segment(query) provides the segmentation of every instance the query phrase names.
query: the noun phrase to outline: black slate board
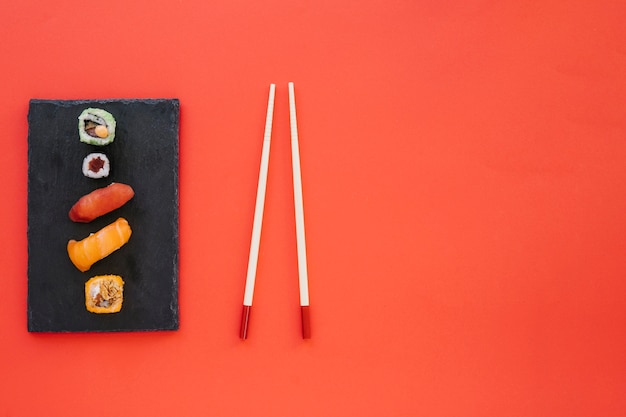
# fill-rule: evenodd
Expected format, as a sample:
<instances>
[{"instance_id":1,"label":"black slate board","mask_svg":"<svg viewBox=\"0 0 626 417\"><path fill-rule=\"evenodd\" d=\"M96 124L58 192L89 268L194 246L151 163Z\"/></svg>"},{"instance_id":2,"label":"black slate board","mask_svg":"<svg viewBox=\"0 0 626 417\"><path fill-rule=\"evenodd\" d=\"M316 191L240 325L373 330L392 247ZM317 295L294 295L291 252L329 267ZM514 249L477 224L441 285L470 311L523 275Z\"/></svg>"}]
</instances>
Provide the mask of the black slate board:
<instances>
[{"instance_id":1,"label":"black slate board","mask_svg":"<svg viewBox=\"0 0 626 417\"><path fill-rule=\"evenodd\" d=\"M72 332L178 330L178 161L179 101L174 99L87 100L70 101L32 99L30 103L28 118L28 330L32 332ZM133 232L128 243L84 272L80 272L70 261L66 247L69 239L80 240L114 221L119 217L127 218ZM113 182L130 184L135 192L135 197L122 207L87 224L72 222L68 216L69 209L81 196ZM105 274L120 274L125 281L123 306L121 312L110 314L96 314L88 312L85 307L84 283L91 277ZM94 146L80 142L78 134L78 116L87 107L103 108L113 114L117 122L115 141L107 146ZM111 162L111 173L107 178L93 179L82 176L82 159L91 152L104 152Z\"/></svg>"}]
</instances>

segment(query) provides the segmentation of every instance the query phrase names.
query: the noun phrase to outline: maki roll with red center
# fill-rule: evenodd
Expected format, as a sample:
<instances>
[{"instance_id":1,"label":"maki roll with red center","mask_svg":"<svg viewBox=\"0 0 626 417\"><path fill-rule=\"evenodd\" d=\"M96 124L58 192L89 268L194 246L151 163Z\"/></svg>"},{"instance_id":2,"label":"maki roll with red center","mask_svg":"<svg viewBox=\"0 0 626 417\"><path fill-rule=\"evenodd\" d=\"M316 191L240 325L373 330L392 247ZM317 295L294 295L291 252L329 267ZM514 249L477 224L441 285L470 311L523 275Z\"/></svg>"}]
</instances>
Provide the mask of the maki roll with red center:
<instances>
[{"instance_id":1,"label":"maki roll with red center","mask_svg":"<svg viewBox=\"0 0 626 417\"><path fill-rule=\"evenodd\" d=\"M107 177L110 172L110 164L109 160L105 154L101 153L91 153L84 158L82 167L82 171L85 176L94 179Z\"/></svg>"},{"instance_id":2,"label":"maki roll with red center","mask_svg":"<svg viewBox=\"0 0 626 417\"><path fill-rule=\"evenodd\" d=\"M113 142L115 135L116 121L112 114L102 109L92 108L88 108L83 111L78 118L79 122L78 127L80 141L93 145L102 146Z\"/></svg>"}]
</instances>

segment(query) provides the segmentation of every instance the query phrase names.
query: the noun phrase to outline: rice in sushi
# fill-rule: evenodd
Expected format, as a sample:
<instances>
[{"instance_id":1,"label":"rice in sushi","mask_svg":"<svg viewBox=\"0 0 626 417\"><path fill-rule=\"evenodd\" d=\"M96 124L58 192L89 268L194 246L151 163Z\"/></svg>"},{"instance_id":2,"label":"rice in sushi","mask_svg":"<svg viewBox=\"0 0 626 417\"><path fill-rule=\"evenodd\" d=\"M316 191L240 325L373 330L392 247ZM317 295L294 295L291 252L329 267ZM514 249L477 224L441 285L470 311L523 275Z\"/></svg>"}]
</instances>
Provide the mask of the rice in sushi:
<instances>
[{"instance_id":1,"label":"rice in sushi","mask_svg":"<svg viewBox=\"0 0 626 417\"><path fill-rule=\"evenodd\" d=\"M108 157L103 153L91 153L84 158L82 166L82 171L85 176L93 179L108 177L110 170L110 163Z\"/></svg>"}]
</instances>

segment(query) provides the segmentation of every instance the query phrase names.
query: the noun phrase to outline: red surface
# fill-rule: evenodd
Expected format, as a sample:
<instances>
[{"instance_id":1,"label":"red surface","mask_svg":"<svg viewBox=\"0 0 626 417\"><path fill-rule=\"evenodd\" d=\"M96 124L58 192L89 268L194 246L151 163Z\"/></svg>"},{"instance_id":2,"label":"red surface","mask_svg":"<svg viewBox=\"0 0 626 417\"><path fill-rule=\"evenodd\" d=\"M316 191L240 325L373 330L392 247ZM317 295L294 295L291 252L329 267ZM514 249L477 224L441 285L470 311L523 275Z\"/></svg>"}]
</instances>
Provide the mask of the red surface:
<instances>
[{"instance_id":1,"label":"red surface","mask_svg":"<svg viewBox=\"0 0 626 417\"><path fill-rule=\"evenodd\" d=\"M0 416L76 416L111 406L123 415L390 416L626 416L626 24L626 3L619 1L285 1L175 1L39 2L5 0L0 7L0 96L3 148L0 165L5 201L1 208L2 312L0 316ZM29 334L26 330L26 275L27 107L29 98L178 97L181 101L180 172L180 331L167 333L81 334ZM310 284L312 340L302 340L298 293L286 82L296 82ZM265 215L251 329L248 340L240 341L239 327L269 83L278 83Z\"/></svg>"}]
</instances>

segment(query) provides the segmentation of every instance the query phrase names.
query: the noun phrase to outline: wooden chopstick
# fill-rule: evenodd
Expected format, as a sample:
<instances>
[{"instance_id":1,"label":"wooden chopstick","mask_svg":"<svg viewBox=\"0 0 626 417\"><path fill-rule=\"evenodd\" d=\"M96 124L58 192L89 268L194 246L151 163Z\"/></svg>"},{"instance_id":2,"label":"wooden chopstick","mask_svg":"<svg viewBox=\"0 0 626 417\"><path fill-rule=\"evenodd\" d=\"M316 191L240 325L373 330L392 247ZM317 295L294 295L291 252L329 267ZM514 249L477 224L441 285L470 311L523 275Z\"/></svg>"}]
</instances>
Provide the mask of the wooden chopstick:
<instances>
[{"instance_id":1,"label":"wooden chopstick","mask_svg":"<svg viewBox=\"0 0 626 417\"><path fill-rule=\"evenodd\" d=\"M289 82L289 97L290 117L292 160L295 214L297 251L299 282L301 314L302 322L302 337L308 340L311 336L309 291L306 252L302 188L300 158L298 135L294 86L294 82Z\"/></svg>"},{"instance_id":2,"label":"wooden chopstick","mask_svg":"<svg viewBox=\"0 0 626 417\"><path fill-rule=\"evenodd\" d=\"M244 293L243 308L240 332L240 337L245 340L247 337L256 276L262 223L266 190L268 168L274 105L275 89L275 84L270 84L268 103L261 159L260 169L255 208L251 243L245 287Z\"/></svg>"}]
</instances>

